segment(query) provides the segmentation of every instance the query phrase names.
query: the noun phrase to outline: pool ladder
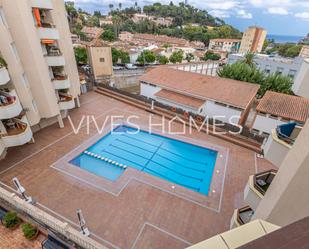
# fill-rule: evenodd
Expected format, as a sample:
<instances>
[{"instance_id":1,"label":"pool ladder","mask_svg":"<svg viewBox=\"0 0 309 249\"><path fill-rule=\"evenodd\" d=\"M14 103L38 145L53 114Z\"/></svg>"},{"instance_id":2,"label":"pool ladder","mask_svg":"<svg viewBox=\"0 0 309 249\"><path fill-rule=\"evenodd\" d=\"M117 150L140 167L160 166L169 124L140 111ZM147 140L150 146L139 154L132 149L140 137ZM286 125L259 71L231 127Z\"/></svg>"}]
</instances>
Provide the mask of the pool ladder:
<instances>
[{"instance_id":1,"label":"pool ladder","mask_svg":"<svg viewBox=\"0 0 309 249\"><path fill-rule=\"evenodd\" d=\"M85 152L84 150L84 154L88 155L94 158L97 158L98 159L106 162L121 168L125 169L129 166L127 166L123 164L121 164L108 158L104 157L94 153L90 152L86 150Z\"/></svg>"}]
</instances>

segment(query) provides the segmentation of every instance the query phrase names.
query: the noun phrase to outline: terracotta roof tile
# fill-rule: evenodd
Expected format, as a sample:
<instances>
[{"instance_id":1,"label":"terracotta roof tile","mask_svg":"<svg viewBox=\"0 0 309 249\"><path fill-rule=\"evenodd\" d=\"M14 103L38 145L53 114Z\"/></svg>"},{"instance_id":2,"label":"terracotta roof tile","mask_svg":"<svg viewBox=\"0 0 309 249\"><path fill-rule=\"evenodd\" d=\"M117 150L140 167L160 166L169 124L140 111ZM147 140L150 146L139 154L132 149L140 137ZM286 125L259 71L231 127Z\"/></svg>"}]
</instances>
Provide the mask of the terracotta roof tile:
<instances>
[{"instance_id":1,"label":"terracotta roof tile","mask_svg":"<svg viewBox=\"0 0 309 249\"><path fill-rule=\"evenodd\" d=\"M303 98L304 97L293 96L285 94L273 92L268 90L265 95L264 95L256 109L257 111L274 115L288 119L297 121L301 122L305 122L309 117L309 99Z\"/></svg>"},{"instance_id":2,"label":"terracotta roof tile","mask_svg":"<svg viewBox=\"0 0 309 249\"><path fill-rule=\"evenodd\" d=\"M189 107L197 109L201 107L205 102L205 100L203 100L192 97L177 93L167 90L163 89L161 90L154 95L156 96L165 99L172 101L170 102L175 102Z\"/></svg>"},{"instance_id":3,"label":"terracotta roof tile","mask_svg":"<svg viewBox=\"0 0 309 249\"><path fill-rule=\"evenodd\" d=\"M208 76L196 73L187 72L165 67L158 67L151 70L140 78L140 80L149 83L160 86L165 89L184 94L197 98L206 100L208 99L216 101L245 109L258 92L259 85L228 79L218 77Z\"/></svg>"}]
</instances>

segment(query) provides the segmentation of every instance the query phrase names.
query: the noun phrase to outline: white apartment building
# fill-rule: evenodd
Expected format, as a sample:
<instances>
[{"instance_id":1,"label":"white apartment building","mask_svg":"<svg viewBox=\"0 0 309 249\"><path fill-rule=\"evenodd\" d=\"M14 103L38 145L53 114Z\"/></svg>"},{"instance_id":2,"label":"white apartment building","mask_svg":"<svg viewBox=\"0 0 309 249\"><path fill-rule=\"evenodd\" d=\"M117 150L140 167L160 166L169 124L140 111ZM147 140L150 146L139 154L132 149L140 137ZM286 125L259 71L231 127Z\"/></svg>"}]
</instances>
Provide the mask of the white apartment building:
<instances>
[{"instance_id":1,"label":"white apartment building","mask_svg":"<svg viewBox=\"0 0 309 249\"><path fill-rule=\"evenodd\" d=\"M254 62L256 63L257 68L258 68L268 74L274 73L278 73L292 78L294 80L301 66L304 61L304 57L289 58L285 58L277 56L275 57L263 54L256 54L254 58ZM245 56L244 54L230 54L228 57L228 62L229 64L233 64L236 62L244 60Z\"/></svg>"},{"instance_id":2,"label":"white apartment building","mask_svg":"<svg viewBox=\"0 0 309 249\"><path fill-rule=\"evenodd\" d=\"M242 40L236 39L211 39L209 43L209 47L208 48L209 50L218 51L222 51L230 53L237 53L239 49L241 41Z\"/></svg>"},{"instance_id":3,"label":"white apartment building","mask_svg":"<svg viewBox=\"0 0 309 249\"><path fill-rule=\"evenodd\" d=\"M22 145L32 140L32 133L46 126L58 121L60 127L63 127L62 117L66 116L69 109L79 106L79 97L80 91L79 78L65 8L63 0L0 0L0 55L1 59L0 66L0 129L1 133L0 144L0 155L5 155L6 149L13 146Z\"/></svg>"}]
</instances>

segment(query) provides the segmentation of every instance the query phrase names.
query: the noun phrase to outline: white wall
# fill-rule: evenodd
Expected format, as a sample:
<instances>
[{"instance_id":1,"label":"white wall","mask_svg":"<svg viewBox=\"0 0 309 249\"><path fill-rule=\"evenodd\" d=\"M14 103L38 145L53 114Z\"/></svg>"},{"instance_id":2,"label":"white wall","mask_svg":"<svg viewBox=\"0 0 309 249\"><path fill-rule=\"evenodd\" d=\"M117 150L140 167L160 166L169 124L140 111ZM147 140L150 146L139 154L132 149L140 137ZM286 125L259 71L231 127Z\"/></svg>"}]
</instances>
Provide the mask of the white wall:
<instances>
[{"instance_id":1,"label":"white wall","mask_svg":"<svg viewBox=\"0 0 309 249\"><path fill-rule=\"evenodd\" d=\"M239 118L233 118L231 121L235 124L239 122L240 118L242 112L231 108L215 104L213 101L209 101L209 99L204 105L202 115L211 117L216 116L225 116L225 118L221 117L217 117L216 119L224 122L229 123L229 119L233 116L239 116Z\"/></svg>"},{"instance_id":2,"label":"white wall","mask_svg":"<svg viewBox=\"0 0 309 249\"><path fill-rule=\"evenodd\" d=\"M265 132L271 134L272 129L274 129L279 125L286 123L287 122L280 121L280 120L257 114L256 118L253 125L253 129L259 130L261 132L259 133Z\"/></svg>"},{"instance_id":3,"label":"white wall","mask_svg":"<svg viewBox=\"0 0 309 249\"><path fill-rule=\"evenodd\" d=\"M178 103L167 100L160 98L156 97L155 99L159 102L173 107L179 108L185 111L190 112L197 114L201 114L199 112L199 109L195 109L188 106L182 105Z\"/></svg>"},{"instance_id":4,"label":"white wall","mask_svg":"<svg viewBox=\"0 0 309 249\"><path fill-rule=\"evenodd\" d=\"M141 87L140 92L140 94L149 98L151 98L155 99L155 96L154 95L162 89L159 87L148 85L149 84L140 83Z\"/></svg>"}]
</instances>

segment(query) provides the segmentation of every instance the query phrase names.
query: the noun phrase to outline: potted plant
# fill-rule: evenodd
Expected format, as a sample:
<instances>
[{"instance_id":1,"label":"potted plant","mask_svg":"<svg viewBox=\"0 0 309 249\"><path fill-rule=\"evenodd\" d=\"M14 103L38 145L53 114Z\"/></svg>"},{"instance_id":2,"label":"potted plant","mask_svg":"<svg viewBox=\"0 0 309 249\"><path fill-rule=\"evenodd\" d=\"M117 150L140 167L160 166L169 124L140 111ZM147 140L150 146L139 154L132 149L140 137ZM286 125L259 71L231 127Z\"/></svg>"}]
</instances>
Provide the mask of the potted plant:
<instances>
[{"instance_id":1,"label":"potted plant","mask_svg":"<svg viewBox=\"0 0 309 249\"><path fill-rule=\"evenodd\" d=\"M21 221L19 217L17 216L16 212L10 211L4 216L4 217L2 222L5 227L10 229L13 230L18 227Z\"/></svg>"},{"instance_id":2,"label":"potted plant","mask_svg":"<svg viewBox=\"0 0 309 249\"><path fill-rule=\"evenodd\" d=\"M5 60L1 57L0 58L0 68L4 67L7 68L7 64Z\"/></svg>"},{"instance_id":3,"label":"potted plant","mask_svg":"<svg viewBox=\"0 0 309 249\"><path fill-rule=\"evenodd\" d=\"M35 226L29 223L24 223L22 226L22 230L24 234L25 238L27 238L29 240L33 240L38 237L39 232L38 228Z\"/></svg>"}]
</instances>

